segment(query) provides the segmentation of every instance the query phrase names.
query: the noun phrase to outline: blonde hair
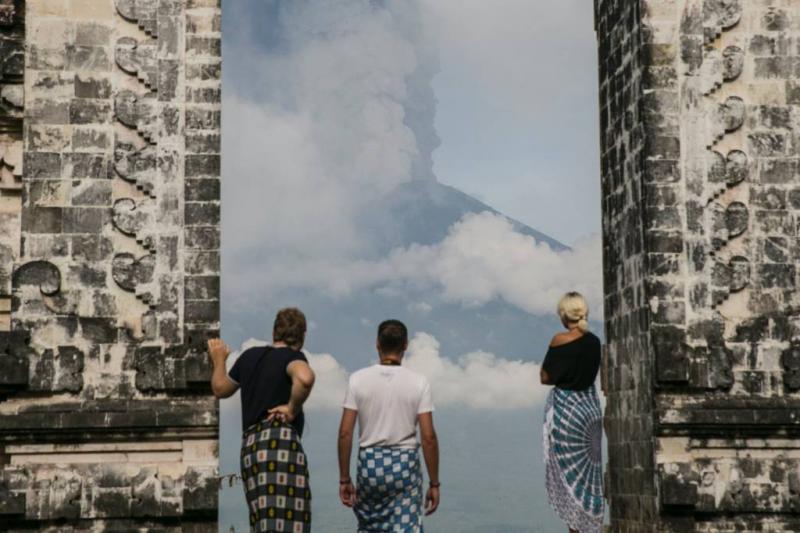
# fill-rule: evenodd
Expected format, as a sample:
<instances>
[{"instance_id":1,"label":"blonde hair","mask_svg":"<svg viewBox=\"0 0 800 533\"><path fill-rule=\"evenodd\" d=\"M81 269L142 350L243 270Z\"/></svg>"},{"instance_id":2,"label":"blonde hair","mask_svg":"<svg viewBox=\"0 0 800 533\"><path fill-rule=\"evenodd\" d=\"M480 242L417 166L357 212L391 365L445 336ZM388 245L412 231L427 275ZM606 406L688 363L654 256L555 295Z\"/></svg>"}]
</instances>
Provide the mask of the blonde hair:
<instances>
[{"instance_id":1,"label":"blonde hair","mask_svg":"<svg viewBox=\"0 0 800 533\"><path fill-rule=\"evenodd\" d=\"M567 292L561 299L558 304L557 312L562 321L567 324L577 324L578 329L583 332L587 332L589 329L588 319L589 313L587 302L581 294L577 292Z\"/></svg>"}]
</instances>

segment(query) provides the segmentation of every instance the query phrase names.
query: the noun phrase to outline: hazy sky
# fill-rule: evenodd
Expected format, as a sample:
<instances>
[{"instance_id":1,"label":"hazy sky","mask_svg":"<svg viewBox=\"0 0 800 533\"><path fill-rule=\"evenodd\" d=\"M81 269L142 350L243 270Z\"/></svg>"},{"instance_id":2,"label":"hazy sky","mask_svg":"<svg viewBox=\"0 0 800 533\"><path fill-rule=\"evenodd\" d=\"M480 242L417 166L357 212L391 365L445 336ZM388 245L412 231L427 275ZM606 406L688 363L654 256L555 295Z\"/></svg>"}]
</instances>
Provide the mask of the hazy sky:
<instances>
[{"instance_id":1,"label":"hazy sky","mask_svg":"<svg viewBox=\"0 0 800 533\"><path fill-rule=\"evenodd\" d=\"M223 219L227 306L246 307L255 296L295 287L341 297L359 289L379 289L394 281L428 288L445 300L472 306L500 298L528 312L550 311L559 290L568 285L586 291L595 311L601 306L600 267L586 257L599 258L599 193L595 64L591 11L576 0L558 2L403 0L248 0L226 7ZM556 254L494 217L482 216L455 223L444 240L423 248L410 243L386 253L382 244L387 223L378 216L400 186L436 178L474 195L502 213L574 246L574 253Z\"/></svg>"},{"instance_id":2,"label":"hazy sky","mask_svg":"<svg viewBox=\"0 0 800 533\"><path fill-rule=\"evenodd\" d=\"M597 88L597 67L591 3L584 0L416 0L409 3L417 9L401 9L398 2L383 2L393 11L417 12L427 36L416 40L417 61L429 63L424 70L431 74L436 101L421 108L434 124L442 144L434 152L436 177L483 199L497 209L567 243L600 230ZM350 43L351 51L341 42L339 47L307 54L308 79L320 84L319 93L338 82L349 84L347 97L338 96L341 114L333 120L342 130L356 121L349 103L364 100L377 87L389 102L405 89L392 85L413 66L398 42L363 34ZM279 41L269 24L278 18L281 0L243 0L225 5L226 97L259 99L281 87L300 78L258 68L265 63L264 52L287 46L285 34ZM348 18L361 5L379 2L303 1L295 2L311 12L316 6ZM331 23L331 18L319 17L308 25ZM351 82L368 80L374 78L358 91ZM350 55L346 68L341 62L328 60ZM360 48L366 41L377 46L370 50ZM384 140L395 132L388 128L382 132ZM417 89L417 101L429 98ZM283 93L283 103L293 99ZM272 66L281 65L276 61L265 61ZM385 145L402 146L402 141Z\"/></svg>"},{"instance_id":3,"label":"hazy sky","mask_svg":"<svg viewBox=\"0 0 800 533\"><path fill-rule=\"evenodd\" d=\"M436 24L441 70L433 81L438 101L436 126L443 143L435 153L435 170L438 178L480 198L502 212L568 244L600 230L599 130L597 104L597 66L591 2L580 0L423 0L423 4L439 18Z\"/></svg>"},{"instance_id":4,"label":"hazy sky","mask_svg":"<svg viewBox=\"0 0 800 533\"><path fill-rule=\"evenodd\" d=\"M601 309L600 222L596 58L591 5L581 0L238 0L224 5L223 216L223 335L230 339L263 338L274 309L299 301L347 310L373 299L402 303L401 317L452 316L453 305L499 323L513 312L543 329L556 328L552 310L560 293L576 288L588 295L595 318ZM548 339L540 338L524 353L495 353L480 343L453 354L442 340L467 334L456 324L416 329L406 363L431 378L442 437L446 485L442 510L426 524L426 531L492 532L551 531L557 523L546 505L540 454L542 400L547 391L537 383L539 356ZM319 378L307 413L311 429L305 439L311 456L316 532L352 531L352 515L337 505L334 444L341 397L349 372L375 357L371 352L335 353L320 343L340 317L312 315L309 358ZM503 217L489 212L470 214L448 228L442 241L424 245L413 242L385 251L386 222L374 213L408 183L437 180L471 194L498 211L573 247L559 252L521 232ZM221 463L226 474L238 470L238 396L223 403ZM245 524L241 486L223 491L221 526ZM368 347L379 317L363 313L363 345Z\"/></svg>"}]
</instances>

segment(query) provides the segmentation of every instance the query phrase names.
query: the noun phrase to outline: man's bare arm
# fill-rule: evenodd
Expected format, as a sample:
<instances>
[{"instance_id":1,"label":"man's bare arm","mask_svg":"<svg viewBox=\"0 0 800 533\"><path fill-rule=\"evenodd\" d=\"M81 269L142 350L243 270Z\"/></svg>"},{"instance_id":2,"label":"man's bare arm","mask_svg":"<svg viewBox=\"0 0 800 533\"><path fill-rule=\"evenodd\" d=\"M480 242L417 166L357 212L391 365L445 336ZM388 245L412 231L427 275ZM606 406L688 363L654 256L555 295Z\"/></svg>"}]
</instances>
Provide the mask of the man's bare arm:
<instances>
[{"instance_id":1,"label":"man's bare arm","mask_svg":"<svg viewBox=\"0 0 800 533\"><path fill-rule=\"evenodd\" d=\"M432 412L429 412L418 415L418 420L421 436L421 442L425 461L431 486L426 497L426 514L432 514L438 508L440 495L439 494L439 453L438 438L434 426Z\"/></svg>"},{"instance_id":2,"label":"man's bare arm","mask_svg":"<svg viewBox=\"0 0 800 533\"><path fill-rule=\"evenodd\" d=\"M300 411L302 406L309 396L315 382L315 375L309 365L304 361L297 360L292 362L287 366L286 373L290 377L292 384L289 402L287 404L278 406L268 411L268 420L277 420L283 422L292 422Z\"/></svg>"},{"instance_id":3,"label":"man's bare arm","mask_svg":"<svg viewBox=\"0 0 800 533\"><path fill-rule=\"evenodd\" d=\"M551 384L550 378L548 374L544 369L540 369L540 378L541 384L547 385L551 385L552 383Z\"/></svg>"},{"instance_id":4,"label":"man's bare arm","mask_svg":"<svg viewBox=\"0 0 800 533\"><path fill-rule=\"evenodd\" d=\"M340 480L346 480L350 478L350 464L352 449L353 436L358 412L354 410L345 408L343 411L339 429L338 444L338 454L340 474Z\"/></svg>"},{"instance_id":5,"label":"man's bare arm","mask_svg":"<svg viewBox=\"0 0 800 533\"><path fill-rule=\"evenodd\" d=\"M352 507L355 503L355 490L350 475L350 464L352 449L353 435L357 417L357 411L345 408L343 411L340 425L338 441L338 455L340 474L340 499L345 506Z\"/></svg>"},{"instance_id":6,"label":"man's bare arm","mask_svg":"<svg viewBox=\"0 0 800 533\"><path fill-rule=\"evenodd\" d=\"M430 482L434 484L439 484L439 457L438 438L433 423L432 411L418 415L423 453L429 476Z\"/></svg>"},{"instance_id":7,"label":"man's bare arm","mask_svg":"<svg viewBox=\"0 0 800 533\"><path fill-rule=\"evenodd\" d=\"M292 386L290 399L288 405L293 414L297 414L301 409L303 404L309 396L315 382L315 375L309 365L304 361L294 361L287 366L287 373L292 381Z\"/></svg>"},{"instance_id":8,"label":"man's bare arm","mask_svg":"<svg viewBox=\"0 0 800 533\"><path fill-rule=\"evenodd\" d=\"M226 361L229 355L230 351L221 339L212 339L208 341L208 351L213 367L211 382L212 391L215 397L219 399L227 398L231 396L239 389L239 385L230 379L227 374Z\"/></svg>"}]
</instances>

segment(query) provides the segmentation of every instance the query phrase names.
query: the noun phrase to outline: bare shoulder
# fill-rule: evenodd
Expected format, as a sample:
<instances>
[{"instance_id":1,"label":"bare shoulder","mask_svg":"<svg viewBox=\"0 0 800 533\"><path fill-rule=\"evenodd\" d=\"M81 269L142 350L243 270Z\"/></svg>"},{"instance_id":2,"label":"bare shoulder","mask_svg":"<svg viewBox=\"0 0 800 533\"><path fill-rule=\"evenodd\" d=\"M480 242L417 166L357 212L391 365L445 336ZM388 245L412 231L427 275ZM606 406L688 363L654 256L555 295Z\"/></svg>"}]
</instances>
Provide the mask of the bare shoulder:
<instances>
[{"instance_id":1,"label":"bare shoulder","mask_svg":"<svg viewBox=\"0 0 800 533\"><path fill-rule=\"evenodd\" d=\"M560 345L564 344L572 340L570 332L560 332L553 336L550 342L550 347L556 347Z\"/></svg>"},{"instance_id":2,"label":"bare shoulder","mask_svg":"<svg viewBox=\"0 0 800 533\"><path fill-rule=\"evenodd\" d=\"M289 362L286 367L286 372L290 377L295 378L306 376L311 376L313 379L314 372L307 360L305 359L296 359Z\"/></svg>"},{"instance_id":3,"label":"bare shoulder","mask_svg":"<svg viewBox=\"0 0 800 533\"><path fill-rule=\"evenodd\" d=\"M579 338L584 335L581 333L576 333L575 331L559 332L554 336L550 342L550 347L557 347L562 345L567 344Z\"/></svg>"}]
</instances>

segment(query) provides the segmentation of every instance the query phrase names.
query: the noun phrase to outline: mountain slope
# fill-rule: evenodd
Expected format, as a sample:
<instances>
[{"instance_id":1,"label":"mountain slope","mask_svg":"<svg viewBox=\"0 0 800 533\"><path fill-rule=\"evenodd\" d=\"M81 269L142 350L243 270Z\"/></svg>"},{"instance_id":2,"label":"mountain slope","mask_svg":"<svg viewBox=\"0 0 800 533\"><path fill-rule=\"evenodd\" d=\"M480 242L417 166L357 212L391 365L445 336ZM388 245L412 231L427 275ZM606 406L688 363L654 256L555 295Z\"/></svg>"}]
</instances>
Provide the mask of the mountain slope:
<instances>
[{"instance_id":1,"label":"mountain slope","mask_svg":"<svg viewBox=\"0 0 800 533\"><path fill-rule=\"evenodd\" d=\"M295 305L303 309L312 323L308 338L308 348L313 351L331 353L347 367L351 369L373 361L375 328L381 320L391 317L405 321L412 332L423 331L433 334L441 344L443 355L453 357L479 350L491 352L508 359L540 360L553 333L560 325L556 316L533 316L499 299L475 308L446 301L420 287L404 286L360 290L345 296L335 298L315 290L288 290L265 299L261 309L231 309L223 304L223 327L226 338L235 346L248 338L269 338L272 315L281 307ZM375 248L369 254L372 258L381 257L397 247L408 247L413 244L430 245L440 242L452 226L468 214L496 210L459 190L436 182L421 180L405 184L372 209L361 224ZM516 230L548 244L555 250L568 250L567 246L517 221L512 221Z\"/></svg>"},{"instance_id":2,"label":"mountain slope","mask_svg":"<svg viewBox=\"0 0 800 533\"><path fill-rule=\"evenodd\" d=\"M363 226L373 242L382 243L379 253L385 253L397 247L406 247L412 244L429 245L437 243L445 237L449 228L467 214L488 211L497 214L501 213L473 197L453 187L431 180L416 180L402 185L393 191L364 218ZM566 245L516 220L510 219L516 231L534 237L539 242L545 242L558 251L569 249Z\"/></svg>"}]
</instances>

